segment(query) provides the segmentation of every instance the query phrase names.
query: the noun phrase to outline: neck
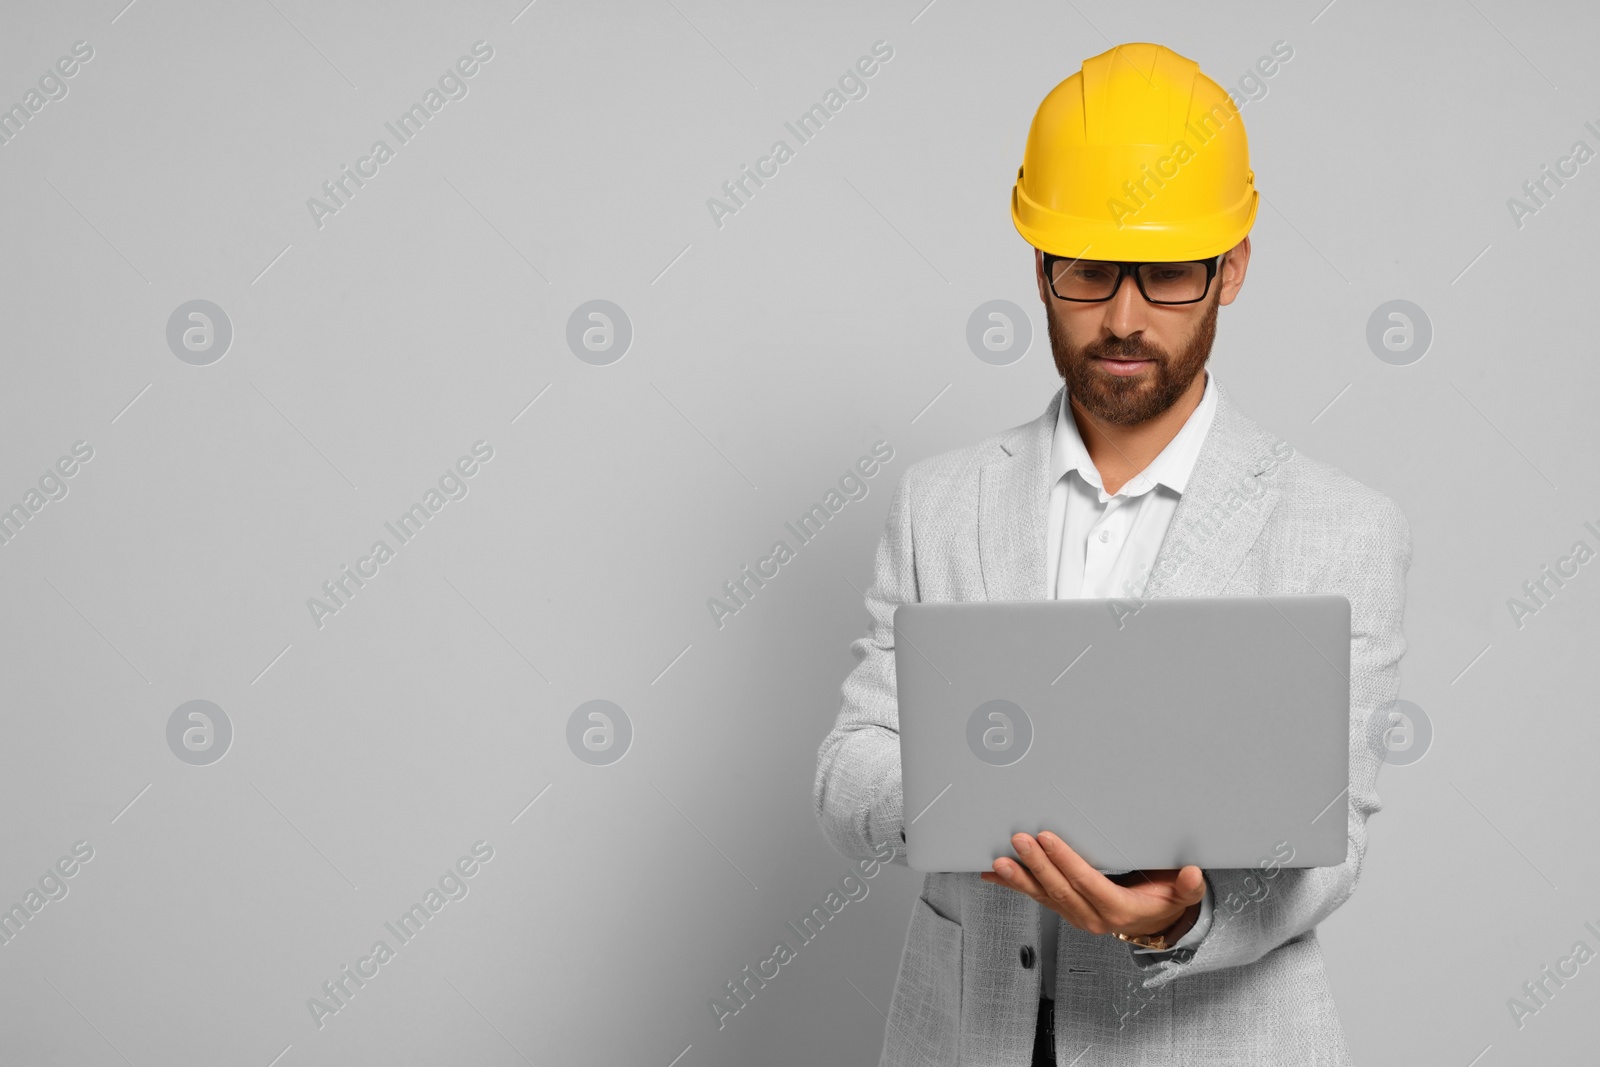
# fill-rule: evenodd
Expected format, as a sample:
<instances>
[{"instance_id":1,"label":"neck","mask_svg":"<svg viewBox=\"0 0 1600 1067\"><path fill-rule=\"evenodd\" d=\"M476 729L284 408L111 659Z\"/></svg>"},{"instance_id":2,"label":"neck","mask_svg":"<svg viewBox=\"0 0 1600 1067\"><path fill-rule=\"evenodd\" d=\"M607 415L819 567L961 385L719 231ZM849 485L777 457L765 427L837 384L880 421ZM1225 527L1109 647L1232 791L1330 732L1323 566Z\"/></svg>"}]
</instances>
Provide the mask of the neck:
<instances>
[{"instance_id":1,"label":"neck","mask_svg":"<svg viewBox=\"0 0 1600 1067\"><path fill-rule=\"evenodd\" d=\"M1127 426L1110 424L1087 413L1077 404L1072 405L1071 414L1090 457L1100 475L1105 491L1112 495L1152 462L1171 441L1197 408L1203 395L1209 373L1203 370L1170 408L1145 422Z\"/></svg>"}]
</instances>

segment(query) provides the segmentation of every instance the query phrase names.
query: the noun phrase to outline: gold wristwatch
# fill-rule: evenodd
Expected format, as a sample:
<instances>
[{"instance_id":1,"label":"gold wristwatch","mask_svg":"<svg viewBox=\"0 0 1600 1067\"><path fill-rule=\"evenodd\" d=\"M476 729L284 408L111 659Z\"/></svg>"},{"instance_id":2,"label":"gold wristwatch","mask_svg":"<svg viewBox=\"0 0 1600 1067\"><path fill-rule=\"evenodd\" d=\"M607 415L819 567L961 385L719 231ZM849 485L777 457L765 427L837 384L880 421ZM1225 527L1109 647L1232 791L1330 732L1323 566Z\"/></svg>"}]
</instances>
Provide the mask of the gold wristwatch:
<instances>
[{"instance_id":1,"label":"gold wristwatch","mask_svg":"<svg viewBox=\"0 0 1600 1067\"><path fill-rule=\"evenodd\" d=\"M1131 935L1113 932L1112 936L1140 947L1155 950L1164 950L1169 947L1166 942L1164 932L1151 935Z\"/></svg>"},{"instance_id":2,"label":"gold wristwatch","mask_svg":"<svg viewBox=\"0 0 1600 1067\"><path fill-rule=\"evenodd\" d=\"M1181 914L1179 919L1161 931L1148 935L1134 935L1112 932L1112 936L1136 946L1153 950L1165 950L1171 947L1166 940L1166 932L1183 920Z\"/></svg>"}]
</instances>

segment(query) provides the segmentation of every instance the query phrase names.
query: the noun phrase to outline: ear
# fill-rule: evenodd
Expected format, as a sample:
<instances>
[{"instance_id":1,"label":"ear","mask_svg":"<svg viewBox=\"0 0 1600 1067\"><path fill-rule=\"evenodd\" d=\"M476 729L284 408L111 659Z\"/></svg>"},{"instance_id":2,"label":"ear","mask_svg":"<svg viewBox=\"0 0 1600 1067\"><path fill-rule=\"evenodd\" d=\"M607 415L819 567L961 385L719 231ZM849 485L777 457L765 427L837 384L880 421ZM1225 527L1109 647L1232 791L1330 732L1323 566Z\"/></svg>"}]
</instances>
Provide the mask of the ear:
<instances>
[{"instance_id":1,"label":"ear","mask_svg":"<svg viewBox=\"0 0 1600 1067\"><path fill-rule=\"evenodd\" d=\"M1250 238L1247 236L1226 253L1219 272L1220 278L1219 305L1227 305L1232 303L1242 287L1247 271L1251 247Z\"/></svg>"},{"instance_id":2,"label":"ear","mask_svg":"<svg viewBox=\"0 0 1600 1067\"><path fill-rule=\"evenodd\" d=\"M1050 294L1048 290L1044 271L1042 250L1035 248L1036 281L1041 302L1048 308Z\"/></svg>"}]
</instances>

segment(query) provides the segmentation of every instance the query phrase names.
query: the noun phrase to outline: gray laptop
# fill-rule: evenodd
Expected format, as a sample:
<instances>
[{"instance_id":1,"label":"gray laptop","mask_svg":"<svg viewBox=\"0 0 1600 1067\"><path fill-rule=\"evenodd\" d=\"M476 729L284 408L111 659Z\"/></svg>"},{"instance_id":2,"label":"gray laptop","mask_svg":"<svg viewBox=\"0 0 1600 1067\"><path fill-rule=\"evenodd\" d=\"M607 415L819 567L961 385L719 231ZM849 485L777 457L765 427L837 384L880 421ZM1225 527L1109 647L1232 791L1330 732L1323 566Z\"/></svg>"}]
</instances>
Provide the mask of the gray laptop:
<instances>
[{"instance_id":1,"label":"gray laptop","mask_svg":"<svg viewBox=\"0 0 1600 1067\"><path fill-rule=\"evenodd\" d=\"M1014 857L1010 835L1054 831L1091 864L1106 873L1197 865L1206 868L1331 866L1344 862L1347 850L1350 605L1340 594L916 603L895 609L895 653L908 865L920 871L985 871L1000 856Z\"/></svg>"}]
</instances>

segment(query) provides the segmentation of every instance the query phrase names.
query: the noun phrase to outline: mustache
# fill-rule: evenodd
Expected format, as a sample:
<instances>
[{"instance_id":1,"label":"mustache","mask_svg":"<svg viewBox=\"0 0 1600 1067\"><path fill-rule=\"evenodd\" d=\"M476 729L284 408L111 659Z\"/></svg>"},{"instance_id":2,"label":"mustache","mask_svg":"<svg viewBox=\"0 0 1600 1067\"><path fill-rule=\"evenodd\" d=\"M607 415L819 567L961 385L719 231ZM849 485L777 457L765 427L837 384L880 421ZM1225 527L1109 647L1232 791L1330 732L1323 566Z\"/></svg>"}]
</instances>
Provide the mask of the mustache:
<instances>
[{"instance_id":1,"label":"mustache","mask_svg":"<svg viewBox=\"0 0 1600 1067\"><path fill-rule=\"evenodd\" d=\"M1130 336L1121 338L1103 338L1084 347L1081 353L1085 358L1105 358L1131 360L1136 359L1147 359L1165 362L1169 357L1165 351L1145 342L1142 337Z\"/></svg>"}]
</instances>

